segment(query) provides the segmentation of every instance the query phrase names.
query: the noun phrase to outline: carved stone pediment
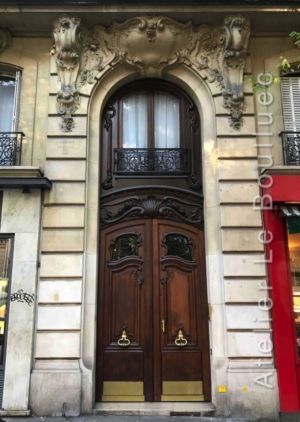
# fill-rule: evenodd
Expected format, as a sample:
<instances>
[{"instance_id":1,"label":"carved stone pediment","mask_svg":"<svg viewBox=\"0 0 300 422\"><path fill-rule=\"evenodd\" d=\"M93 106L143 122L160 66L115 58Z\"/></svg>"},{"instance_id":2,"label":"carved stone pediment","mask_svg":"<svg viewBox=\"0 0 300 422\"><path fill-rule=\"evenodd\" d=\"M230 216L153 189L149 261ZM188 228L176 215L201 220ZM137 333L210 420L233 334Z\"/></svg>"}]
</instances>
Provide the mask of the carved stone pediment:
<instances>
[{"instance_id":1,"label":"carved stone pediment","mask_svg":"<svg viewBox=\"0 0 300 422\"><path fill-rule=\"evenodd\" d=\"M168 17L153 17L145 16L132 18L122 23L114 23L108 28L97 26L90 31L82 27L80 37L76 37L80 23L79 19L64 16L56 22L54 34L56 46L58 72L61 80L61 89L58 95L58 109L60 113L68 117L68 122L78 106L78 88L87 83L94 84L99 73L112 68L122 63L135 67L144 76L159 76L171 66L182 64L191 67L203 78L207 78L208 82L217 81L222 88L224 100L224 107L229 109L231 114L231 124L235 129L239 129L242 120L243 100L243 76L250 30L249 22L243 16L234 16L226 17L222 26L214 28L207 25L194 26L191 22L182 23ZM72 129L72 124L68 125L67 131Z\"/></svg>"},{"instance_id":2,"label":"carved stone pediment","mask_svg":"<svg viewBox=\"0 0 300 422\"><path fill-rule=\"evenodd\" d=\"M0 29L0 54L7 48L11 40L11 36L8 30L1 28Z\"/></svg>"},{"instance_id":3,"label":"carved stone pediment","mask_svg":"<svg viewBox=\"0 0 300 422\"><path fill-rule=\"evenodd\" d=\"M176 62L184 50L191 50L195 44L194 28L190 22L184 24L177 22L170 18L164 17L142 18L144 17L130 20L122 24L114 23L109 31L114 35L114 49L119 52L119 56L124 57L127 63L140 67L141 71L147 72L148 68L162 68L169 64Z\"/></svg>"}]
</instances>

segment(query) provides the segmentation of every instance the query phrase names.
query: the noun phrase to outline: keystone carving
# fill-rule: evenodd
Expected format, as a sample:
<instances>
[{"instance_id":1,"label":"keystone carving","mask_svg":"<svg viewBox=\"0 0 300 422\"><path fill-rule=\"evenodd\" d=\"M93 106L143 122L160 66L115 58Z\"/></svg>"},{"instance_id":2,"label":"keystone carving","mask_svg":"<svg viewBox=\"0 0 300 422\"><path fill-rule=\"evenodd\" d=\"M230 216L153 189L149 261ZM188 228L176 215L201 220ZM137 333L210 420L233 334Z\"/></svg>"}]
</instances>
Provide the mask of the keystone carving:
<instances>
[{"instance_id":1,"label":"keystone carving","mask_svg":"<svg viewBox=\"0 0 300 422\"><path fill-rule=\"evenodd\" d=\"M57 20L54 25L54 33L55 47L54 51L56 54L56 61L58 76L61 84L60 89L57 94L57 112L63 116L62 128L67 132L71 131L73 129L74 125L72 114L74 114L79 105L79 94L76 85L78 75L80 67L81 47L79 40L79 31L80 19L64 15Z\"/></svg>"},{"instance_id":2,"label":"keystone carving","mask_svg":"<svg viewBox=\"0 0 300 422\"><path fill-rule=\"evenodd\" d=\"M132 18L122 23L114 23L108 28L97 26L91 30L81 29L80 39L78 35L79 19L64 16L56 22L54 33L56 48L58 73L61 80L61 88L58 94L58 112L63 115L69 126L66 130L72 130L72 116L79 104L78 88L86 84L93 84L106 71L122 63L133 67L139 71L141 75L149 77L161 76L169 67L183 64L192 68L203 78L207 79L209 83L216 82L221 86L224 100L224 107L230 110L230 121L233 128L239 129L242 121L243 101L243 77L250 31L249 23L243 16L232 16L226 17L222 26L213 28L207 25L194 26L191 22L181 23L167 17L138 17Z\"/></svg>"},{"instance_id":3,"label":"keystone carving","mask_svg":"<svg viewBox=\"0 0 300 422\"><path fill-rule=\"evenodd\" d=\"M0 29L0 54L7 48L11 40L11 36L8 30L1 28Z\"/></svg>"}]
</instances>

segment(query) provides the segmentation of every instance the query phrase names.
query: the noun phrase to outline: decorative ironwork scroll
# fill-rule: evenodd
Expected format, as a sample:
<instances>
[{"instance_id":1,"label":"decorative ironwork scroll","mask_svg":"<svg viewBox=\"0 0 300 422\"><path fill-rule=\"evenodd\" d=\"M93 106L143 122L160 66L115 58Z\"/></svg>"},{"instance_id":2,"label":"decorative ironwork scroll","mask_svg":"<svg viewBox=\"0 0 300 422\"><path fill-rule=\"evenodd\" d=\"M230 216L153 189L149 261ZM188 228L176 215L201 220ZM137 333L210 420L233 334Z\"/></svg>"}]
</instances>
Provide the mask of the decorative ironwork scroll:
<instances>
[{"instance_id":1,"label":"decorative ironwork scroll","mask_svg":"<svg viewBox=\"0 0 300 422\"><path fill-rule=\"evenodd\" d=\"M111 250L111 261L115 261L125 257L134 256L138 256L138 248L141 243L141 239L138 234L130 233L122 234L112 241L110 246Z\"/></svg>"},{"instance_id":2,"label":"decorative ironwork scroll","mask_svg":"<svg viewBox=\"0 0 300 422\"><path fill-rule=\"evenodd\" d=\"M189 167L188 150L179 148L170 149L152 148L141 148L139 149L123 148L114 150L114 173L119 174L158 174L156 175L165 174L173 175L186 174L189 172Z\"/></svg>"},{"instance_id":3,"label":"decorative ironwork scroll","mask_svg":"<svg viewBox=\"0 0 300 422\"><path fill-rule=\"evenodd\" d=\"M282 132L283 149L284 153L284 164L287 165L300 165L300 133L298 132Z\"/></svg>"},{"instance_id":4,"label":"decorative ironwork scroll","mask_svg":"<svg viewBox=\"0 0 300 422\"><path fill-rule=\"evenodd\" d=\"M0 166L13 166L20 165L21 157L22 138L23 134L20 132L2 132L0 135Z\"/></svg>"},{"instance_id":5,"label":"decorative ironwork scroll","mask_svg":"<svg viewBox=\"0 0 300 422\"><path fill-rule=\"evenodd\" d=\"M192 254L193 250L193 245L191 240L186 236L179 233L166 233L163 237L162 241L162 245L165 247L167 256L175 256L189 261L193 260Z\"/></svg>"}]
</instances>

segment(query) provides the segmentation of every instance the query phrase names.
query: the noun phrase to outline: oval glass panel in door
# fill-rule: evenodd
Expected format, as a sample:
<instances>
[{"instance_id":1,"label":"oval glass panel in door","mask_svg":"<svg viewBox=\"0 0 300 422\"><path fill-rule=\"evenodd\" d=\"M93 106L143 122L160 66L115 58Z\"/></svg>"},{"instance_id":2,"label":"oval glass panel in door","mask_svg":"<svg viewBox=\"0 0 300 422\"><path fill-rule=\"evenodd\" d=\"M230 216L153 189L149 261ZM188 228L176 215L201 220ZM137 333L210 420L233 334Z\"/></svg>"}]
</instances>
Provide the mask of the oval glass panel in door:
<instances>
[{"instance_id":1,"label":"oval glass panel in door","mask_svg":"<svg viewBox=\"0 0 300 422\"><path fill-rule=\"evenodd\" d=\"M131 233L127 233L119 236L111 241L111 260L116 261L122 258L129 256L138 256L138 248L141 244L140 236L136 234Z\"/></svg>"},{"instance_id":2,"label":"oval glass panel in door","mask_svg":"<svg viewBox=\"0 0 300 422\"><path fill-rule=\"evenodd\" d=\"M177 233L169 233L164 235L162 243L166 250L166 256L175 256L189 261L193 260L192 254L193 250L193 245L191 239L184 235Z\"/></svg>"}]
</instances>

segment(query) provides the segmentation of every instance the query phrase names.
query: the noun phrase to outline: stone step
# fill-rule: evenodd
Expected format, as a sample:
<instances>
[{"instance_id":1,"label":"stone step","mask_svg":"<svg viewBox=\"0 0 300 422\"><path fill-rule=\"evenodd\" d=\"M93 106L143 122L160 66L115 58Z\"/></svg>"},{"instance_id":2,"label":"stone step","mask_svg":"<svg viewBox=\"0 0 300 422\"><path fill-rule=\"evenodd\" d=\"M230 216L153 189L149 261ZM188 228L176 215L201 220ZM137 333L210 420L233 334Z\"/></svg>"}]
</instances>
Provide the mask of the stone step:
<instances>
[{"instance_id":1,"label":"stone step","mask_svg":"<svg viewBox=\"0 0 300 422\"><path fill-rule=\"evenodd\" d=\"M149 403L114 403L96 403L92 413L95 415L110 415L137 416L164 416L162 417L170 416L176 417L183 416L193 417L191 416L200 417L206 417L213 416L215 412L215 406L211 403L179 402Z\"/></svg>"}]
</instances>

